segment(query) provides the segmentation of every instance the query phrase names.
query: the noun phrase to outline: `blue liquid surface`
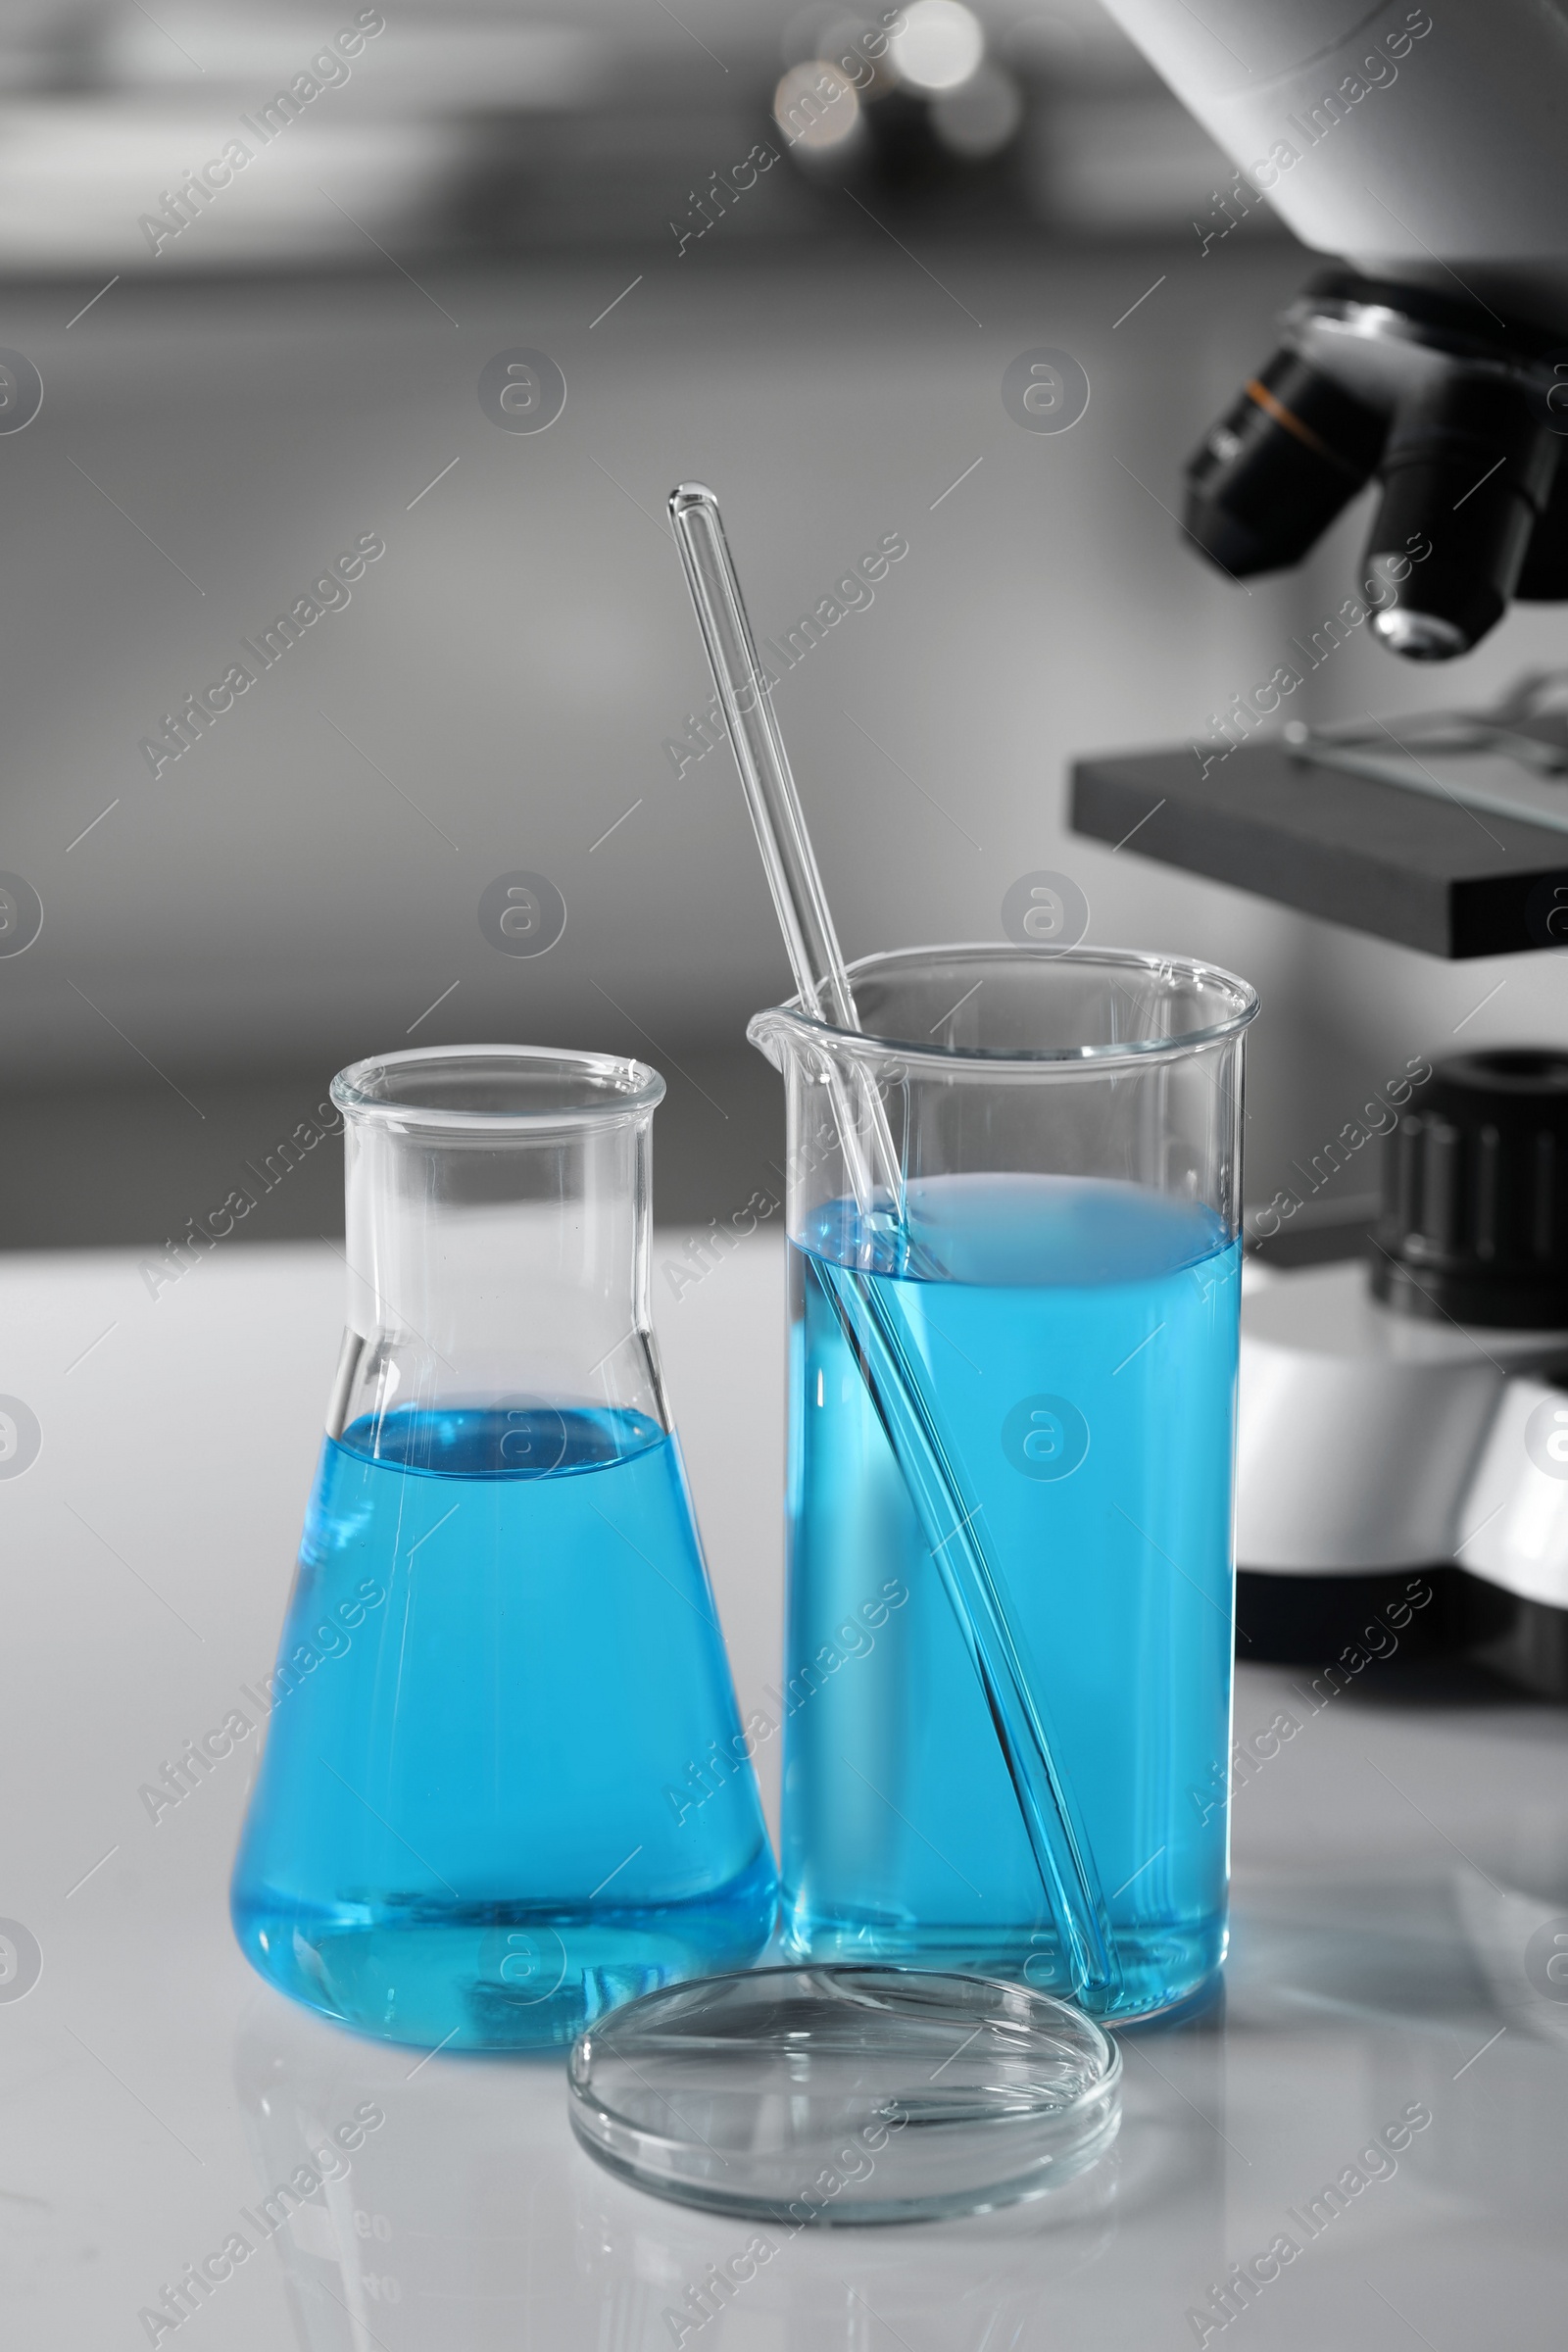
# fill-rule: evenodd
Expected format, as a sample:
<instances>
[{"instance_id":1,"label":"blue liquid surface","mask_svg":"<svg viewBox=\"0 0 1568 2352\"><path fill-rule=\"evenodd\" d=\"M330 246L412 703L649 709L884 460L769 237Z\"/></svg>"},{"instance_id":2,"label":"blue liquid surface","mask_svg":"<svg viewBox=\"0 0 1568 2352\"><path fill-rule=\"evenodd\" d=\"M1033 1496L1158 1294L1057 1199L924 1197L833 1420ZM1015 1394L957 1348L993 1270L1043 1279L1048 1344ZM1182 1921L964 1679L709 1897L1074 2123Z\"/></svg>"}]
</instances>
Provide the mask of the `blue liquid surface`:
<instances>
[{"instance_id":1,"label":"blue liquid surface","mask_svg":"<svg viewBox=\"0 0 1568 2352\"><path fill-rule=\"evenodd\" d=\"M1228 1859L1226 1803L1233 1626L1231 1489L1241 1260L1208 1209L1112 1181L987 1175L932 1179L909 1187L906 1234L870 1231L845 1201L819 1211L805 1248L791 1243L792 1411L789 1476L790 1568L782 1848L786 1933L793 1953L815 1958L906 1959L1022 1978L1044 1989L1073 1989L996 1732L908 1492L834 1301L873 1285L911 1361L962 1480L1079 1812L1110 1916L1122 1981L1101 2013L1128 2017L1166 2008L1198 1989L1224 1958Z\"/></svg>"},{"instance_id":2,"label":"blue liquid surface","mask_svg":"<svg viewBox=\"0 0 1568 2352\"><path fill-rule=\"evenodd\" d=\"M429 2046L520 2047L564 2041L605 2007L674 1979L746 1964L767 1939L774 1909L774 1871L750 1766L693 1781L714 1742L737 1755L734 1696L675 1440L645 1416L625 1410L398 1409L324 1442L272 1686L266 1747L235 1868L231 1898L236 1934L253 1965L290 1996L371 2034Z\"/></svg>"}]
</instances>

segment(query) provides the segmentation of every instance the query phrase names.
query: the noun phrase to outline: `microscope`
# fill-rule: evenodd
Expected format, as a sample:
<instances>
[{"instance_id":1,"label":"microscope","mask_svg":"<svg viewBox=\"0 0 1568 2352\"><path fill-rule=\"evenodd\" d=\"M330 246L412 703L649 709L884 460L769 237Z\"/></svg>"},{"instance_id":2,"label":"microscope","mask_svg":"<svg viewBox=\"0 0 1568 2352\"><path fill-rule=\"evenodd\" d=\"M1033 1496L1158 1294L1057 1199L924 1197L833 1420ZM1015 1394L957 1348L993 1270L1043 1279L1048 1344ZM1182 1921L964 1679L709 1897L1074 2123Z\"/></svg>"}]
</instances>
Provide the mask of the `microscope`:
<instances>
[{"instance_id":1,"label":"microscope","mask_svg":"<svg viewBox=\"0 0 1568 2352\"><path fill-rule=\"evenodd\" d=\"M1200 14L1177 0L1106 0L1110 12L1238 168L1233 188L1215 198L1226 218L1265 199L1306 245L1335 258L1284 315L1280 344L1206 436L1188 469L1186 526L1205 556L1236 578L1296 564L1374 475L1382 491L1362 564L1368 593L1424 541L1432 548L1403 594L1373 613L1371 626L1389 649L1411 660L1446 661L1466 653L1500 619L1510 600L1568 597L1568 468L1558 468L1559 437L1568 433L1568 152L1560 127L1568 77L1568 15L1550 0L1456 0L1438 14L1399 3L1368 16L1355 0L1215 0Z\"/></svg>"},{"instance_id":2,"label":"microscope","mask_svg":"<svg viewBox=\"0 0 1568 2352\"><path fill-rule=\"evenodd\" d=\"M1558 0L1450 0L1441 9L1311 0L1104 0L1108 11L1238 168L1214 214L1228 225L1264 201L1326 262L1281 318L1278 342L1188 462L1184 528L1189 545L1237 581L1298 564L1353 497L1375 481L1378 495L1360 567L1338 617L1406 660L1446 662L1472 651L1517 600L1568 599L1568 13ZM1477 1051L1417 1068L1345 1130L1346 1150L1379 1137L1383 1202L1366 1259L1270 1271L1244 1297L1237 1500L1238 1652L1349 1673L1390 1650L1473 1654L1535 1693L1568 1699L1568 1051ZM1486 711L1448 715L1403 742L1386 728L1267 727L1301 677L1288 666L1211 719L1208 739L1175 751L1089 758L1072 768L1074 830L1426 953L1451 959L1568 946L1568 726L1532 680ZM1252 1221L1256 1239L1295 1213L1284 1195Z\"/></svg>"}]
</instances>

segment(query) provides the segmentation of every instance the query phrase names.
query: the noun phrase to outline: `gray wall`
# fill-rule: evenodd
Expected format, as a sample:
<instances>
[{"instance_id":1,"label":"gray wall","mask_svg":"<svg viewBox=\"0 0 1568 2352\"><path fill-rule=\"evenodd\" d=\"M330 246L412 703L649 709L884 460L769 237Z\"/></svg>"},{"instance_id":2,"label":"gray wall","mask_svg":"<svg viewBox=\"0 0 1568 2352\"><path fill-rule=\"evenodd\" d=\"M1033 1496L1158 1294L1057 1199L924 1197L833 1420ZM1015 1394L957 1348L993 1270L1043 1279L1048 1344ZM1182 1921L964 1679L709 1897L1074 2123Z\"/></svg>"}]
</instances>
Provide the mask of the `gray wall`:
<instances>
[{"instance_id":1,"label":"gray wall","mask_svg":"<svg viewBox=\"0 0 1568 2352\"><path fill-rule=\"evenodd\" d=\"M662 745L708 697L701 655L661 509L671 484L696 474L719 489L760 633L778 634L886 532L906 535L910 552L783 682L777 699L850 954L905 941L998 936L1005 887L1030 867L1065 867L1089 895L1092 939L1201 953L1248 974L1266 997L1252 1061L1250 1197L1264 1197L1353 1111L1362 1082L1436 1045L1502 979L1463 1041L1553 1035L1563 987L1554 957L1443 968L1067 835L1063 763L1084 750L1183 740L1348 592L1359 515L1298 576L1236 588L1186 551L1172 519L1183 457L1268 347L1271 316L1304 275L1305 258L1282 239L1087 250L929 242L916 259L868 229L821 246L759 253L736 243L454 272L116 288L67 331L90 286L13 289L4 339L35 360L48 391L35 424L0 442L7 766L0 860L42 894L45 930L26 956L0 961L0 1072L10 1105L1 1242L160 1238L236 1156L268 1150L351 1055L413 1042L513 1037L642 1051L669 1075L659 1206L683 1217L736 1205L772 1144L773 1079L741 1043L747 1013L787 989L787 971L726 749L675 776ZM386 555L185 757L153 779L137 743L365 531L384 536ZM1459 672L1420 674L1354 641L1307 684L1304 716L1473 699L1561 641L1556 614L1520 612ZM999 398L1005 363L1040 343L1074 352L1094 384L1088 415L1060 436L1017 429ZM533 961L497 954L475 917L485 884L513 867L548 874L569 907L561 944ZM548 351L569 383L564 414L537 436L498 430L475 397L483 363L517 344ZM326 1153L269 1213L274 1232L322 1229L338 1180ZM590 325L642 263L643 283Z\"/></svg>"}]
</instances>

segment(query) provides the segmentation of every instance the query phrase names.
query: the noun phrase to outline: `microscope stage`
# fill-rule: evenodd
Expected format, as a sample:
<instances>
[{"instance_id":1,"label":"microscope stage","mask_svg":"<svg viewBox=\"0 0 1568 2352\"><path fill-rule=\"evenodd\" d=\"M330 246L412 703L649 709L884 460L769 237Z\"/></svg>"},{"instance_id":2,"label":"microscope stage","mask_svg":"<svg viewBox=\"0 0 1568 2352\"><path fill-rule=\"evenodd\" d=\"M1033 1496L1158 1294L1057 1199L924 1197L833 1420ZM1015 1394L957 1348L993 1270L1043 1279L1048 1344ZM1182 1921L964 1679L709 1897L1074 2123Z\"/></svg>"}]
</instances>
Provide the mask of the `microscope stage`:
<instances>
[{"instance_id":1,"label":"microscope stage","mask_svg":"<svg viewBox=\"0 0 1568 2352\"><path fill-rule=\"evenodd\" d=\"M1246 743L1203 768L1211 747L1098 756L1075 762L1070 771L1070 823L1076 832L1339 923L1448 959L1464 958L1568 946L1568 833L1436 799L1290 755L1278 738Z\"/></svg>"}]
</instances>

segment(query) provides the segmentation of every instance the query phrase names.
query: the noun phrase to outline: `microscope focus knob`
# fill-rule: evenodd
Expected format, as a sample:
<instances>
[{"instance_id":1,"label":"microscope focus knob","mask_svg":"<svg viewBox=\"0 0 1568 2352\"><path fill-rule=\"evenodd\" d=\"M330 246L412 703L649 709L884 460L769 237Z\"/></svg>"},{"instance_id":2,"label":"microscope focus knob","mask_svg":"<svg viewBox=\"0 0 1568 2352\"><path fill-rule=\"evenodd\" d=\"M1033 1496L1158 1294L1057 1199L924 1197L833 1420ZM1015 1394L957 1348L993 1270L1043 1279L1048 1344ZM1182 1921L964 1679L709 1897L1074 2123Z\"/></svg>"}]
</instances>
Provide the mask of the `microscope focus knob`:
<instances>
[{"instance_id":1,"label":"microscope focus knob","mask_svg":"<svg viewBox=\"0 0 1568 2352\"><path fill-rule=\"evenodd\" d=\"M1414 1315L1498 1329L1568 1329L1568 1055L1542 1049L1480 1051L1438 1062L1384 1146L1381 1212L1372 1243L1372 1289L1387 1305Z\"/></svg>"}]
</instances>

